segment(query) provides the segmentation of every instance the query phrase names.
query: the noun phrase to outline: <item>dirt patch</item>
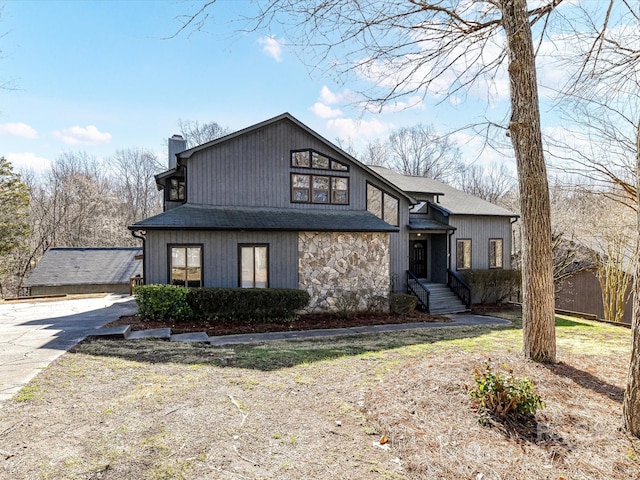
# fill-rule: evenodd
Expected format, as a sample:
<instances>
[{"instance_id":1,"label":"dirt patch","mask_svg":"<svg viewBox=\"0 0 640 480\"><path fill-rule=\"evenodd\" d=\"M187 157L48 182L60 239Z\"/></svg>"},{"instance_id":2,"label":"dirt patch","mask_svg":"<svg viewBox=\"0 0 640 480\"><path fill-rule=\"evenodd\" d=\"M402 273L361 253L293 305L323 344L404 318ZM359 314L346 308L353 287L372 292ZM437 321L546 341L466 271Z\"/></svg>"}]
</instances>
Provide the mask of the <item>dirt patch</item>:
<instances>
[{"instance_id":1,"label":"dirt patch","mask_svg":"<svg viewBox=\"0 0 640 480\"><path fill-rule=\"evenodd\" d=\"M559 321L557 329L559 364L547 367L524 360L519 354L522 336L515 317L515 327L453 327L227 347L214 347L162 341L95 340L83 343L54 362L12 400L3 403L0 412L0 478L99 479L268 479L483 480L627 480L640 478L640 440L627 435L622 428L621 403L630 351L629 331L580 321ZM478 421L468 391L474 369L490 358L497 372L508 367L517 377L530 377L546 404L526 433L499 425L483 426Z\"/></svg>"},{"instance_id":2,"label":"dirt patch","mask_svg":"<svg viewBox=\"0 0 640 480\"><path fill-rule=\"evenodd\" d=\"M250 333L257 333L304 330L343 328L374 325L450 321L447 317L431 315L417 311L402 315L386 313L363 312L350 314L318 313L305 314L290 322L268 322L234 323L230 322L214 323L204 320L192 320L180 322L145 319L137 315L122 317L106 326L130 325L133 330L139 330L170 327L173 333L205 332L210 336Z\"/></svg>"}]
</instances>

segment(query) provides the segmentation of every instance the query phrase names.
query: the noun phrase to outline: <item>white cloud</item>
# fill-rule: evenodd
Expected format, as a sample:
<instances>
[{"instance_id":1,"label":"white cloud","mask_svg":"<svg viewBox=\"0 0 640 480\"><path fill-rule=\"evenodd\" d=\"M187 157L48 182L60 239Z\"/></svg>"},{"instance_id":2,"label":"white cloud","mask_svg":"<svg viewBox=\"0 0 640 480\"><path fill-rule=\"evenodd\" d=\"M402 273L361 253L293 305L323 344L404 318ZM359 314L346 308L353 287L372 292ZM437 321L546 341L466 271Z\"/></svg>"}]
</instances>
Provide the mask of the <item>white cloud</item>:
<instances>
[{"instance_id":1,"label":"white cloud","mask_svg":"<svg viewBox=\"0 0 640 480\"><path fill-rule=\"evenodd\" d=\"M9 135L30 139L34 139L38 138L37 131L33 127L21 122L16 123L7 123L0 125L0 134Z\"/></svg>"},{"instance_id":2,"label":"white cloud","mask_svg":"<svg viewBox=\"0 0 640 480\"><path fill-rule=\"evenodd\" d=\"M347 118L331 119L327 123L327 129L339 138L343 138L362 139L363 137L372 138L378 137L386 133L392 129L392 125L384 123L376 119L370 120L356 120Z\"/></svg>"},{"instance_id":3,"label":"white cloud","mask_svg":"<svg viewBox=\"0 0 640 480\"><path fill-rule=\"evenodd\" d=\"M272 58L277 62L282 62L282 49L283 41L277 39L273 36L266 36L258 40L261 45L263 46L262 51Z\"/></svg>"},{"instance_id":4,"label":"white cloud","mask_svg":"<svg viewBox=\"0 0 640 480\"><path fill-rule=\"evenodd\" d=\"M54 131L53 135L58 138L63 142L69 145L94 145L110 143L112 138L111 134L106 132L100 132L97 127L91 125L84 127L76 126L60 131Z\"/></svg>"},{"instance_id":5,"label":"white cloud","mask_svg":"<svg viewBox=\"0 0 640 480\"><path fill-rule=\"evenodd\" d=\"M39 172L44 171L49 169L51 164L50 160L46 158L37 156L35 153L29 152L24 152L22 153L8 153L4 156L12 165L15 170L31 169Z\"/></svg>"},{"instance_id":6,"label":"white cloud","mask_svg":"<svg viewBox=\"0 0 640 480\"><path fill-rule=\"evenodd\" d=\"M343 91L339 92L332 92L327 86L323 86L320 92L319 101L325 104L330 105L334 105L342 103L355 103L361 100L360 96L354 92L348 89L344 89Z\"/></svg>"},{"instance_id":7,"label":"white cloud","mask_svg":"<svg viewBox=\"0 0 640 480\"><path fill-rule=\"evenodd\" d=\"M333 109L329 106L321 102L316 102L310 109L315 115L321 118L327 119L328 118L333 118L342 116L342 111L338 109Z\"/></svg>"}]
</instances>

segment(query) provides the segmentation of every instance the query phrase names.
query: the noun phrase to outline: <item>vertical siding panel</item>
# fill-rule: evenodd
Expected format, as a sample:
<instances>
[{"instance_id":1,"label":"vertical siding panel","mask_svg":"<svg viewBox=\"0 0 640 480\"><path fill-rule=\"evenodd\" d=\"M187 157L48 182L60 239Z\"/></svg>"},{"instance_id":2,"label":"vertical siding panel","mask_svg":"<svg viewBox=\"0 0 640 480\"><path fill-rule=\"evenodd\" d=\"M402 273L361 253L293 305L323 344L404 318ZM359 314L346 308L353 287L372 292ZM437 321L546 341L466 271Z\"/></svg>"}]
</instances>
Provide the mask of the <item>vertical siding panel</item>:
<instances>
[{"instance_id":1,"label":"vertical siding panel","mask_svg":"<svg viewBox=\"0 0 640 480\"><path fill-rule=\"evenodd\" d=\"M489 268L489 239L503 238L503 268L511 268L511 259L512 233L511 219L507 217L472 216L451 215L450 225L457 227L452 239L452 255L455 259L456 249L456 239L472 239L472 269L485 269Z\"/></svg>"}]
</instances>

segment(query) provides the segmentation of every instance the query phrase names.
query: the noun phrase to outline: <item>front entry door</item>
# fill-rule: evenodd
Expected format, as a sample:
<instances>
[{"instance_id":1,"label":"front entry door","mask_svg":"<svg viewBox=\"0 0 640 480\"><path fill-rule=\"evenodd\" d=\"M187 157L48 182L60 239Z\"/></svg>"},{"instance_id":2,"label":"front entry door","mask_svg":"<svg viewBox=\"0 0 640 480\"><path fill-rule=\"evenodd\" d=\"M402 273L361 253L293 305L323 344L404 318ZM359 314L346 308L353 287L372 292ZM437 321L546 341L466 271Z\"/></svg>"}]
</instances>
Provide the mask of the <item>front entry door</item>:
<instances>
[{"instance_id":1,"label":"front entry door","mask_svg":"<svg viewBox=\"0 0 640 480\"><path fill-rule=\"evenodd\" d=\"M419 278L428 278L428 269L427 240L412 240L409 242L410 251L409 268L411 272Z\"/></svg>"}]
</instances>

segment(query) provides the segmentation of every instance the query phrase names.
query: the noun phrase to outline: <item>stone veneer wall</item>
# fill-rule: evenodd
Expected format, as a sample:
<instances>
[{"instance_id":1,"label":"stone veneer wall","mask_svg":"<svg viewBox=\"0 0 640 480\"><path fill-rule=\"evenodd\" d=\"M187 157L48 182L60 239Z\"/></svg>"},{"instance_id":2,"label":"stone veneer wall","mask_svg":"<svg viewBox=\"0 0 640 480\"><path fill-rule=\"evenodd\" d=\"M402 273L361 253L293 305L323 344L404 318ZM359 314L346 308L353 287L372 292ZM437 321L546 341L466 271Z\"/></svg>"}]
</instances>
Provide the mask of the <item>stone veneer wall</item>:
<instances>
[{"instance_id":1,"label":"stone veneer wall","mask_svg":"<svg viewBox=\"0 0 640 480\"><path fill-rule=\"evenodd\" d=\"M311 298L308 311L364 310L368 308L385 307L388 303L380 301L387 298L390 290L390 271L389 234L378 232L372 233L342 232L300 232L298 238L299 266L299 288L307 291Z\"/></svg>"}]
</instances>

